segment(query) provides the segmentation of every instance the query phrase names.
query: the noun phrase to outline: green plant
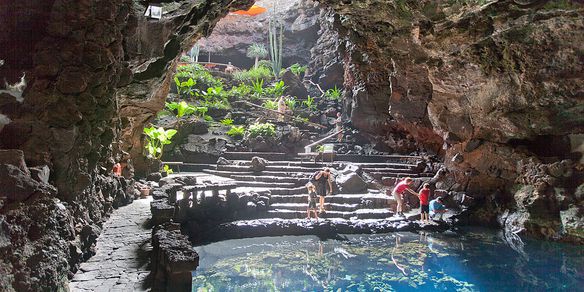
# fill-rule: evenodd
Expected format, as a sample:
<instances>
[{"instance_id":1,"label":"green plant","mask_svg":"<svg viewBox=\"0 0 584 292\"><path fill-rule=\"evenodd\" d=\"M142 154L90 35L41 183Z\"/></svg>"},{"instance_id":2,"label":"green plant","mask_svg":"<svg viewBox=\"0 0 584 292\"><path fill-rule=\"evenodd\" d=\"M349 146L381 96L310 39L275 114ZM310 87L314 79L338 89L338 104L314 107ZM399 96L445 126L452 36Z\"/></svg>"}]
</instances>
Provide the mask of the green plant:
<instances>
[{"instance_id":1,"label":"green plant","mask_svg":"<svg viewBox=\"0 0 584 292\"><path fill-rule=\"evenodd\" d=\"M244 136L245 130L244 126L232 126L230 130L226 132L227 135L231 137L238 138L240 138Z\"/></svg>"},{"instance_id":2,"label":"green plant","mask_svg":"<svg viewBox=\"0 0 584 292\"><path fill-rule=\"evenodd\" d=\"M217 99L221 100L227 97L228 93L224 91L222 86L216 86L212 87L208 87L206 91L197 92L195 96L203 98L205 101L209 101Z\"/></svg>"},{"instance_id":3,"label":"green plant","mask_svg":"<svg viewBox=\"0 0 584 292\"><path fill-rule=\"evenodd\" d=\"M179 118L183 117L183 116L192 114L196 112L196 107L192 106L188 104L184 101L179 102L181 103L174 102L166 103L166 108L171 111L176 111L176 117Z\"/></svg>"},{"instance_id":4,"label":"green plant","mask_svg":"<svg viewBox=\"0 0 584 292\"><path fill-rule=\"evenodd\" d=\"M164 145L170 144L172 138L178 131L173 129L166 130L161 127L157 128L153 127L148 128L144 128L143 132L146 136L147 143L145 147L148 153L148 156L155 159L160 159L163 153Z\"/></svg>"},{"instance_id":5,"label":"green plant","mask_svg":"<svg viewBox=\"0 0 584 292\"><path fill-rule=\"evenodd\" d=\"M248 83L256 80L261 79L267 82L271 80L272 76L272 72L270 68L268 68L261 66L256 67L258 68L253 68L248 70L244 70L236 72L233 75L234 80L235 80L241 83L242 82L248 82Z\"/></svg>"},{"instance_id":6,"label":"green plant","mask_svg":"<svg viewBox=\"0 0 584 292\"><path fill-rule=\"evenodd\" d=\"M249 126L249 133L250 137L259 137L257 136L266 137L271 137L275 136L275 128L274 124L270 123L256 123Z\"/></svg>"},{"instance_id":7,"label":"green plant","mask_svg":"<svg viewBox=\"0 0 584 292\"><path fill-rule=\"evenodd\" d=\"M200 105L208 108L219 109L231 109L230 103L224 100L210 100L206 101L200 102Z\"/></svg>"},{"instance_id":8,"label":"green plant","mask_svg":"<svg viewBox=\"0 0 584 292\"><path fill-rule=\"evenodd\" d=\"M288 109L293 110L296 108L297 101L296 100L294 97L290 97L290 98L285 99L285 103L288 108Z\"/></svg>"},{"instance_id":9,"label":"green plant","mask_svg":"<svg viewBox=\"0 0 584 292\"><path fill-rule=\"evenodd\" d=\"M204 106L197 106L199 107L195 107L195 113L200 117L205 117L205 116L208 111L208 107Z\"/></svg>"},{"instance_id":10,"label":"green plant","mask_svg":"<svg viewBox=\"0 0 584 292\"><path fill-rule=\"evenodd\" d=\"M273 73L277 79L282 68L282 61L283 39L283 25L281 22L276 20L276 13L277 9L276 4L278 2L275 2L274 9L272 10L272 14L269 19L268 32L268 36L270 48L270 57L271 57Z\"/></svg>"},{"instance_id":11,"label":"green plant","mask_svg":"<svg viewBox=\"0 0 584 292\"><path fill-rule=\"evenodd\" d=\"M298 76L300 76L305 73L308 68L309 67L305 65L303 66L299 65L301 64L296 63L292 65L289 68L292 73Z\"/></svg>"},{"instance_id":12,"label":"green plant","mask_svg":"<svg viewBox=\"0 0 584 292\"><path fill-rule=\"evenodd\" d=\"M271 86L264 89L265 93L268 94L275 96L273 97L278 97L283 95L286 88L285 84L284 86L284 81L279 81L275 83Z\"/></svg>"},{"instance_id":13,"label":"green plant","mask_svg":"<svg viewBox=\"0 0 584 292\"><path fill-rule=\"evenodd\" d=\"M240 83L239 85L235 86L232 87L228 93L229 96L236 97L243 97L247 96L251 93L253 88L250 86L244 83Z\"/></svg>"},{"instance_id":14,"label":"green plant","mask_svg":"<svg viewBox=\"0 0 584 292\"><path fill-rule=\"evenodd\" d=\"M270 60L260 60L258 63L258 68L261 67L266 68L270 70L271 70L272 66L272 64Z\"/></svg>"},{"instance_id":15,"label":"green plant","mask_svg":"<svg viewBox=\"0 0 584 292\"><path fill-rule=\"evenodd\" d=\"M278 101L274 100L275 101L269 100L266 101L262 103L262 105L265 108L273 110L277 110L278 108Z\"/></svg>"},{"instance_id":16,"label":"green plant","mask_svg":"<svg viewBox=\"0 0 584 292\"><path fill-rule=\"evenodd\" d=\"M182 55L180 58L180 62L184 62L188 63L191 62L191 58L190 57L186 55Z\"/></svg>"},{"instance_id":17,"label":"green plant","mask_svg":"<svg viewBox=\"0 0 584 292\"><path fill-rule=\"evenodd\" d=\"M204 118L205 121L209 122L213 122L214 120L211 116L205 115Z\"/></svg>"},{"instance_id":18,"label":"green plant","mask_svg":"<svg viewBox=\"0 0 584 292\"><path fill-rule=\"evenodd\" d=\"M163 171L168 175L173 174L174 172L169 166L165 164L163 168Z\"/></svg>"},{"instance_id":19,"label":"green plant","mask_svg":"<svg viewBox=\"0 0 584 292\"><path fill-rule=\"evenodd\" d=\"M253 96L251 97L258 98L259 98L263 96L264 94L264 87L263 89L264 80L262 79L257 79L257 80L252 82L253 90Z\"/></svg>"},{"instance_id":20,"label":"green plant","mask_svg":"<svg viewBox=\"0 0 584 292\"><path fill-rule=\"evenodd\" d=\"M179 77L174 76L174 80L177 87L177 91L180 96L186 97L191 96L195 94L195 89L194 87L196 83L192 78L190 78L186 81L181 81L180 82Z\"/></svg>"},{"instance_id":21,"label":"green plant","mask_svg":"<svg viewBox=\"0 0 584 292\"><path fill-rule=\"evenodd\" d=\"M316 147L316 151L320 153L324 152L324 145L319 145Z\"/></svg>"},{"instance_id":22,"label":"green plant","mask_svg":"<svg viewBox=\"0 0 584 292\"><path fill-rule=\"evenodd\" d=\"M200 86L199 88L205 90L210 87L222 86L222 82L214 77L209 71L199 64L187 64L189 65L178 66L177 72L174 77L183 78L192 78L196 84Z\"/></svg>"},{"instance_id":23,"label":"green plant","mask_svg":"<svg viewBox=\"0 0 584 292\"><path fill-rule=\"evenodd\" d=\"M223 125L227 126L231 126L233 123L233 119L231 119L227 118L222 120L219 122Z\"/></svg>"},{"instance_id":24,"label":"green plant","mask_svg":"<svg viewBox=\"0 0 584 292\"><path fill-rule=\"evenodd\" d=\"M255 58L254 67L254 68L258 68L258 64L259 58L263 58L267 56L268 55L268 51L267 50L263 44L253 43L255 44L250 45L247 50L246 56L250 58Z\"/></svg>"},{"instance_id":25,"label":"green plant","mask_svg":"<svg viewBox=\"0 0 584 292\"><path fill-rule=\"evenodd\" d=\"M310 96L307 96L307 99L303 101L302 100L302 105L303 105L308 109L312 111L316 110L316 104L314 102L314 98Z\"/></svg>"},{"instance_id":26,"label":"green plant","mask_svg":"<svg viewBox=\"0 0 584 292\"><path fill-rule=\"evenodd\" d=\"M340 100L341 96L341 91L335 86L334 88L330 89L329 89L325 92L325 96L328 100L332 100L336 101Z\"/></svg>"}]
</instances>

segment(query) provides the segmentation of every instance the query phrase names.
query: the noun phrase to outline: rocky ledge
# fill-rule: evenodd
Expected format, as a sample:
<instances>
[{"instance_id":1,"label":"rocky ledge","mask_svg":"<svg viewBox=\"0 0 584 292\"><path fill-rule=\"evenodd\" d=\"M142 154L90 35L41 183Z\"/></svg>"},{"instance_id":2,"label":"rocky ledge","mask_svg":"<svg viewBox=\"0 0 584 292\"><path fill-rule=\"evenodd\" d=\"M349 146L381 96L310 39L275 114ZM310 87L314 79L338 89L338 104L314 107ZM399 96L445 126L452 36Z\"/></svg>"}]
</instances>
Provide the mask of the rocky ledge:
<instances>
[{"instance_id":1,"label":"rocky ledge","mask_svg":"<svg viewBox=\"0 0 584 292\"><path fill-rule=\"evenodd\" d=\"M401 231L416 231L420 230L433 231L444 231L448 229L450 225L444 222L423 223L402 218L392 218L380 220L372 219L365 219L351 220L335 218L331 219L307 220L309 219L287 219L272 218L268 219L244 220L221 224L211 228L206 228L203 236L200 237L206 242L210 242L231 239L236 239L269 236L300 235L316 235L323 239L332 238L337 238L341 234L368 234L383 233ZM189 232L192 230L185 230Z\"/></svg>"}]
</instances>

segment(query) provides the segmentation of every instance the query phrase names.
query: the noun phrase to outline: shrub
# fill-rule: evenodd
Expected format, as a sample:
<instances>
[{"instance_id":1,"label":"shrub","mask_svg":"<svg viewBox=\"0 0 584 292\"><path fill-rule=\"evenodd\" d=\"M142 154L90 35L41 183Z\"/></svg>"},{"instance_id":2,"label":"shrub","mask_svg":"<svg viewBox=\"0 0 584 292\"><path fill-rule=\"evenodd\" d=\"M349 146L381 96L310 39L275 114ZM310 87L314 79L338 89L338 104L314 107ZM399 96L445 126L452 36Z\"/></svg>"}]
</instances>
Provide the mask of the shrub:
<instances>
[{"instance_id":1,"label":"shrub","mask_svg":"<svg viewBox=\"0 0 584 292\"><path fill-rule=\"evenodd\" d=\"M162 156L164 145L170 144L172 138L178 131L173 129L166 130L161 127L157 128L153 127L148 128L144 128L143 132L146 136L147 143L145 147L148 153L148 156L152 158L158 159Z\"/></svg>"},{"instance_id":2,"label":"shrub","mask_svg":"<svg viewBox=\"0 0 584 292\"><path fill-rule=\"evenodd\" d=\"M184 78L192 78L195 82L195 83L199 85L201 89L205 90L209 87L213 87L222 86L222 82L214 77L212 75L209 71L199 64L189 64L187 65L179 66L175 75L175 77Z\"/></svg>"},{"instance_id":3,"label":"shrub","mask_svg":"<svg viewBox=\"0 0 584 292\"><path fill-rule=\"evenodd\" d=\"M233 119L231 119L227 118L222 120L219 122L223 125L227 126L231 126L233 123Z\"/></svg>"},{"instance_id":4,"label":"shrub","mask_svg":"<svg viewBox=\"0 0 584 292\"><path fill-rule=\"evenodd\" d=\"M178 77L174 76L174 80L177 87L177 91L180 96L185 97L193 96L195 93L195 81L191 78L190 78L186 81L180 81Z\"/></svg>"},{"instance_id":5,"label":"shrub","mask_svg":"<svg viewBox=\"0 0 584 292\"><path fill-rule=\"evenodd\" d=\"M266 81L270 81L272 78L272 73L270 69L262 66L258 66L257 68L251 68L253 69L239 71L234 73L233 76L234 79L239 82L251 82L260 79Z\"/></svg>"},{"instance_id":6,"label":"shrub","mask_svg":"<svg viewBox=\"0 0 584 292\"><path fill-rule=\"evenodd\" d=\"M267 100L261 105L265 108L273 110L277 110L278 108L278 101L274 100L275 101L270 100Z\"/></svg>"},{"instance_id":7,"label":"shrub","mask_svg":"<svg viewBox=\"0 0 584 292\"><path fill-rule=\"evenodd\" d=\"M325 93L325 97L329 100L333 100L336 101L340 100L341 96L341 92L336 86L332 89L328 89Z\"/></svg>"},{"instance_id":8,"label":"shrub","mask_svg":"<svg viewBox=\"0 0 584 292\"><path fill-rule=\"evenodd\" d=\"M185 55L184 55L180 57L180 62L184 62L189 63L191 62L191 58L189 56Z\"/></svg>"},{"instance_id":9,"label":"shrub","mask_svg":"<svg viewBox=\"0 0 584 292\"><path fill-rule=\"evenodd\" d=\"M226 132L227 135L234 138L240 138L244 136L245 130L244 126L232 126L230 130Z\"/></svg>"},{"instance_id":10,"label":"shrub","mask_svg":"<svg viewBox=\"0 0 584 292\"><path fill-rule=\"evenodd\" d=\"M180 118L186 115L190 115L196 112L197 108L188 104L184 101L179 102L181 103L174 102L168 103L165 105L168 110L172 111L176 111L176 118Z\"/></svg>"},{"instance_id":11,"label":"shrub","mask_svg":"<svg viewBox=\"0 0 584 292\"><path fill-rule=\"evenodd\" d=\"M297 101L296 101L295 97L292 97L285 99L285 103L288 108L288 109L293 110L296 108Z\"/></svg>"},{"instance_id":12,"label":"shrub","mask_svg":"<svg viewBox=\"0 0 584 292\"><path fill-rule=\"evenodd\" d=\"M264 89L266 90L264 90L266 94L269 94L275 97L278 97L283 95L286 88L283 81L280 81L275 83L271 86Z\"/></svg>"},{"instance_id":13,"label":"shrub","mask_svg":"<svg viewBox=\"0 0 584 292\"><path fill-rule=\"evenodd\" d=\"M256 123L249 126L249 133L250 137L259 137L257 136L266 137L271 137L275 136L275 126L271 123Z\"/></svg>"},{"instance_id":14,"label":"shrub","mask_svg":"<svg viewBox=\"0 0 584 292\"><path fill-rule=\"evenodd\" d=\"M272 64L270 60L260 60L258 63L258 67L263 67L268 69L271 70L272 66Z\"/></svg>"},{"instance_id":15,"label":"shrub","mask_svg":"<svg viewBox=\"0 0 584 292\"><path fill-rule=\"evenodd\" d=\"M316 106L314 102L314 98L310 96L307 96L307 99L303 101L302 100L302 105L303 105L308 109L312 111L316 110Z\"/></svg>"},{"instance_id":16,"label":"shrub","mask_svg":"<svg viewBox=\"0 0 584 292\"><path fill-rule=\"evenodd\" d=\"M289 67L289 68L292 73L300 77L301 75L305 73L308 68L306 65L302 66L297 63L294 64Z\"/></svg>"},{"instance_id":17,"label":"shrub","mask_svg":"<svg viewBox=\"0 0 584 292\"><path fill-rule=\"evenodd\" d=\"M232 87L228 93L228 96L235 97L243 97L247 96L252 92L253 88L250 86L244 83L242 83L240 84Z\"/></svg>"}]
</instances>

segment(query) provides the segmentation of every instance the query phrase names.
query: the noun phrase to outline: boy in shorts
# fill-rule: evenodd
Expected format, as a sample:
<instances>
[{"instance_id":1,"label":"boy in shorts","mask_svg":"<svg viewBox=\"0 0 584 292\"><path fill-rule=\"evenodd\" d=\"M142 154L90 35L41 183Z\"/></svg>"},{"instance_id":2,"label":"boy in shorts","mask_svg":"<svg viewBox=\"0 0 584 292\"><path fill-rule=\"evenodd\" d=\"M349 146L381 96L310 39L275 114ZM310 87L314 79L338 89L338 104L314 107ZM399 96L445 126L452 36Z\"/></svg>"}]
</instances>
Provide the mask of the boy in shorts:
<instances>
[{"instance_id":1,"label":"boy in shorts","mask_svg":"<svg viewBox=\"0 0 584 292\"><path fill-rule=\"evenodd\" d=\"M313 183L309 183L307 184L308 194L308 198L307 219L309 219L309 221L311 217L310 214L312 212L314 213L314 217L318 220L318 214L316 205L317 197L316 188Z\"/></svg>"}]
</instances>

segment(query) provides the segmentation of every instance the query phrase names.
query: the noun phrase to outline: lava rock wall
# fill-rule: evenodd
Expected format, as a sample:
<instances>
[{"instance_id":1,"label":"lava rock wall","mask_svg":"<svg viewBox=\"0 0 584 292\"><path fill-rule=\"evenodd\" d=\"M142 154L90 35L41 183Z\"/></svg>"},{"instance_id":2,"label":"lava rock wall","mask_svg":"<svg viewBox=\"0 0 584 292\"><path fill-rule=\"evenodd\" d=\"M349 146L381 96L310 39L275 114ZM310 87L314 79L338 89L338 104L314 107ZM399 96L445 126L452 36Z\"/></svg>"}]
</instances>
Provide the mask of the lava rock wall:
<instances>
[{"instance_id":1,"label":"lava rock wall","mask_svg":"<svg viewBox=\"0 0 584 292\"><path fill-rule=\"evenodd\" d=\"M408 152L412 148L407 146L413 140L423 149L442 155L454 181L453 189L468 192L478 198L491 198L482 207L497 206L490 216L476 221L493 221L496 214L507 212L528 212L514 194L516 189L526 185L516 179L525 174L520 165L531 159L543 165L569 159L570 169L578 170L572 176L549 183L548 187L565 189L573 207L580 204L574 185L581 185L582 152L570 147L570 137L584 132L583 66L581 61L583 48L584 8L578 1L369 1L345 1L321 0L321 5L331 7L338 15L337 31L344 45L346 103L354 126L382 140L393 151ZM550 207L560 205L554 197L548 204L550 212L545 220L534 220L526 229L550 238L566 236L564 225L557 223L551 232L546 225L540 233L540 222L553 220L560 222L560 208Z\"/></svg>"},{"instance_id":2,"label":"lava rock wall","mask_svg":"<svg viewBox=\"0 0 584 292\"><path fill-rule=\"evenodd\" d=\"M112 209L132 201L131 180L111 176L112 166L124 149L137 157L142 157L142 128L163 107L170 79L166 74L181 50L194 42L230 10L245 9L251 5L251 1L209 1L201 3L172 2L163 4L168 12L162 21L148 20L142 15L146 8L141 2L126 0L41 1L28 0L0 4L0 60L0 72L11 84L19 81L22 73L26 73L24 91L0 90L0 110L2 122L0 129L0 149L17 149L22 151L22 162L3 154L0 163L2 173L0 197L0 286L9 291L67 290L67 278L73 275L80 262L90 257L102 224Z\"/></svg>"}]
</instances>

